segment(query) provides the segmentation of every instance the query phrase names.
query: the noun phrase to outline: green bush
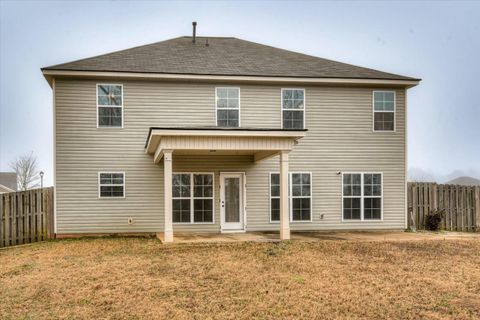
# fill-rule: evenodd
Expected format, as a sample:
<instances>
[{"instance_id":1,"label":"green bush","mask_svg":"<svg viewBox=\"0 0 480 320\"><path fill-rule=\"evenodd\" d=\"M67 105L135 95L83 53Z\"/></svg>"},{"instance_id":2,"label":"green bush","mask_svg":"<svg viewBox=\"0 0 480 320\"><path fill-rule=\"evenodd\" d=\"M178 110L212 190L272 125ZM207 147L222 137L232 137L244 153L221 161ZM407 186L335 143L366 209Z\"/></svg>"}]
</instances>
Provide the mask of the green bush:
<instances>
[{"instance_id":1,"label":"green bush","mask_svg":"<svg viewBox=\"0 0 480 320\"><path fill-rule=\"evenodd\" d=\"M445 212L446 211L437 209L435 210L430 212L426 217L425 224L425 228L428 230L433 231L437 231L440 229L440 225L443 218L445 214Z\"/></svg>"}]
</instances>

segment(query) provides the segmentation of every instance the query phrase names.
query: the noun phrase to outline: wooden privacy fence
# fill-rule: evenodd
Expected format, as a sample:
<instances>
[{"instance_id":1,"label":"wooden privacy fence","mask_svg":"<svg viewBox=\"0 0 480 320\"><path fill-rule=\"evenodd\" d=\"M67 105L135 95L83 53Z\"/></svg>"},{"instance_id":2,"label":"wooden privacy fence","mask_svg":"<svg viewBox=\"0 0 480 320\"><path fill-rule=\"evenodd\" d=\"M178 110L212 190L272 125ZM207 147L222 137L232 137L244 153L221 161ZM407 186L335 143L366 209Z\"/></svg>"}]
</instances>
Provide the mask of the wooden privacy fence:
<instances>
[{"instance_id":1,"label":"wooden privacy fence","mask_svg":"<svg viewBox=\"0 0 480 320\"><path fill-rule=\"evenodd\" d=\"M432 211L437 209L446 211L441 223L441 228L445 230L458 231L480 231L480 187L455 185L450 185L431 183L408 183L408 219L409 227L414 227L418 229L425 229L425 217Z\"/></svg>"},{"instance_id":2,"label":"wooden privacy fence","mask_svg":"<svg viewBox=\"0 0 480 320\"><path fill-rule=\"evenodd\" d=\"M45 240L54 237L53 203L53 187L50 188L36 189L25 191L0 194L0 247L5 247L15 245L28 243Z\"/></svg>"}]
</instances>

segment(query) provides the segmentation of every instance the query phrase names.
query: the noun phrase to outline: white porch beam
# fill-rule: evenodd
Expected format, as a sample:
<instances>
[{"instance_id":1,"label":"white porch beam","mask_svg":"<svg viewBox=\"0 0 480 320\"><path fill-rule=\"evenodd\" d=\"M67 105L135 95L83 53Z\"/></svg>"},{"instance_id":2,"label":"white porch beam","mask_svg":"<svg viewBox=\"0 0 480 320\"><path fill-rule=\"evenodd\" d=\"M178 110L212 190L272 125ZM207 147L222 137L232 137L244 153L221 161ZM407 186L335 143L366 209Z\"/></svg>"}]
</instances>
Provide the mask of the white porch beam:
<instances>
[{"instance_id":1,"label":"white porch beam","mask_svg":"<svg viewBox=\"0 0 480 320\"><path fill-rule=\"evenodd\" d=\"M172 205L172 150L163 150L164 168L164 242L173 242L173 228Z\"/></svg>"},{"instance_id":2,"label":"white porch beam","mask_svg":"<svg viewBox=\"0 0 480 320\"><path fill-rule=\"evenodd\" d=\"M266 160L279 154L278 153L277 151L259 151L261 152L256 152L254 155L254 161L257 162L264 160Z\"/></svg>"},{"instance_id":3,"label":"white porch beam","mask_svg":"<svg viewBox=\"0 0 480 320\"><path fill-rule=\"evenodd\" d=\"M158 164L164 155L164 150L159 146L158 146L155 152L154 157L154 164Z\"/></svg>"},{"instance_id":4,"label":"white porch beam","mask_svg":"<svg viewBox=\"0 0 480 320\"><path fill-rule=\"evenodd\" d=\"M289 214L288 189L288 183L289 161L289 151L281 151L280 154L280 240L290 240L290 228L289 223L290 219Z\"/></svg>"}]
</instances>

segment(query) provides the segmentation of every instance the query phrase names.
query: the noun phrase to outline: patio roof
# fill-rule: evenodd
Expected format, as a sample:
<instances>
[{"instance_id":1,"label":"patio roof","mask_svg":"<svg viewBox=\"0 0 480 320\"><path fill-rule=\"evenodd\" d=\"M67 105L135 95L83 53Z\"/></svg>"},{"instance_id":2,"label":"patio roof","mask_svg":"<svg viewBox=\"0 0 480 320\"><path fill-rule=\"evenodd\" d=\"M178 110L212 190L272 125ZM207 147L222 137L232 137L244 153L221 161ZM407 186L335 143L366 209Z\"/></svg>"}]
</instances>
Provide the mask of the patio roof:
<instances>
[{"instance_id":1,"label":"patio roof","mask_svg":"<svg viewBox=\"0 0 480 320\"><path fill-rule=\"evenodd\" d=\"M297 140L303 138L306 134L306 130L291 130L256 128L225 128L211 127L189 128L172 128L152 127L149 132L145 147L146 153L154 155L154 162L159 163L163 156L164 150L171 150L175 154L190 154L253 155L255 161L263 160L277 154L279 151L291 151Z\"/></svg>"}]
</instances>

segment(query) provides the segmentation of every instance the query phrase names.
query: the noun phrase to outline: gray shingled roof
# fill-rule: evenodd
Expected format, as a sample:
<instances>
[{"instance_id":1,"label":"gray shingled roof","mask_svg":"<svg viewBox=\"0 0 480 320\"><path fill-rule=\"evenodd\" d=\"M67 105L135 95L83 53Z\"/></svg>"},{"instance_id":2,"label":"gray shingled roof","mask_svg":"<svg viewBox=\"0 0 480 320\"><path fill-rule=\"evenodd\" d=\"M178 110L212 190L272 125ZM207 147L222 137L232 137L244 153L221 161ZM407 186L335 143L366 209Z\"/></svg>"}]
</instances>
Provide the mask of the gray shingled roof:
<instances>
[{"instance_id":1,"label":"gray shingled roof","mask_svg":"<svg viewBox=\"0 0 480 320\"><path fill-rule=\"evenodd\" d=\"M15 172L0 172L0 184L13 190L17 190L17 176Z\"/></svg>"},{"instance_id":2,"label":"gray shingled roof","mask_svg":"<svg viewBox=\"0 0 480 320\"><path fill-rule=\"evenodd\" d=\"M208 75L251 76L333 78L382 79L397 80L419 80L412 78L351 65L308 55L276 48L235 38L197 37L196 45L192 43L192 37L180 37L164 41L128 49L94 57L43 68L42 70L99 71L128 72Z\"/></svg>"}]
</instances>

